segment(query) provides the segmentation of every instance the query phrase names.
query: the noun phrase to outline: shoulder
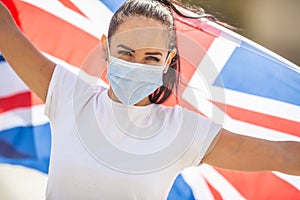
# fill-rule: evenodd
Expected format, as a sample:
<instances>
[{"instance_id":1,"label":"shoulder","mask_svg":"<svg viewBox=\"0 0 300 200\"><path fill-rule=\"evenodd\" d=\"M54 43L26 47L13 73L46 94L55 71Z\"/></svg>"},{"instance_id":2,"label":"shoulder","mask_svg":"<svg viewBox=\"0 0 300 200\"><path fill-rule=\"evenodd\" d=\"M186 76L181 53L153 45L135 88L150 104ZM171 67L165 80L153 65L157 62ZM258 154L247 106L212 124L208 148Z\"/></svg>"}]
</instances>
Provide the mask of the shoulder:
<instances>
[{"instance_id":1,"label":"shoulder","mask_svg":"<svg viewBox=\"0 0 300 200\"><path fill-rule=\"evenodd\" d=\"M200 113L195 112L183 107L179 105L172 107L161 105L159 107L160 112L163 111L168 119L168 123L172 124L173 125L177 124L176 125L180 131L193 133L202 135L206 136L207 134L208 133L213 132L217 132L221 129L221 125L208 118Z\"/></svg>"},{"instance_id":2,"label":"shoulder","mask_svg":"<svg viewBox=\"0 0 300 200\"><path fill-rule=\"evenodd\" d=\"M50 110L61 110L61 108L69 106L70 104L79 103L84 105L88 101L100 91L103 91L104 86L100 86L100 81L98 77L94 77L89 75L83 71L78 68L72 67L68 67L58 64L55 68L49 87L46 100L46 114L50 112Z\"/></svg>"},{"instance_id":3,"label":"shoulder","mask_svg":"<svg viewBox=\"0 0 300 200\"><path fill-rule=\"evenodd\" d=\"M50 84L50 89L52 89L55 87L63 92L66 92L71 90L75 92L78 90L83 89L92 88L92 90L96 92L97 91L99 87L103 87L103 85L99 77L94 76L90 75L84 71L79 68L57 64L53 73L53 75Z\"/></svg>"}]
</instances>

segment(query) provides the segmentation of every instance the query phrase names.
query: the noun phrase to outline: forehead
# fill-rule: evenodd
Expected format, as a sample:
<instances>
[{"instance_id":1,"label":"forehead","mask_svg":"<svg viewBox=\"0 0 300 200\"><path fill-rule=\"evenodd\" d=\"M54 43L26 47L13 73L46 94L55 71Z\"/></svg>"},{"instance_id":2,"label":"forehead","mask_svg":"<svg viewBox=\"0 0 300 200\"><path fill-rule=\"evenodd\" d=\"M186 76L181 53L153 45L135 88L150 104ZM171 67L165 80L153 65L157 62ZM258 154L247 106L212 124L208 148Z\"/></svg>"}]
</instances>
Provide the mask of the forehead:
<instances>
[{"instance_id":1,"label":"forehead","mask_svg":"<svg viewBox=\"0 0 300 200\"><path fill-rule=\"evenodd\" d=\"M141 49L156 49L167 50L168 46L168 34L166 26L159 21L143 17L131 17L120 25L115 33L111 38L111 47L115 47L121 44L125 45L131 48L136 50Z\"/></svg>"}]
</instances>

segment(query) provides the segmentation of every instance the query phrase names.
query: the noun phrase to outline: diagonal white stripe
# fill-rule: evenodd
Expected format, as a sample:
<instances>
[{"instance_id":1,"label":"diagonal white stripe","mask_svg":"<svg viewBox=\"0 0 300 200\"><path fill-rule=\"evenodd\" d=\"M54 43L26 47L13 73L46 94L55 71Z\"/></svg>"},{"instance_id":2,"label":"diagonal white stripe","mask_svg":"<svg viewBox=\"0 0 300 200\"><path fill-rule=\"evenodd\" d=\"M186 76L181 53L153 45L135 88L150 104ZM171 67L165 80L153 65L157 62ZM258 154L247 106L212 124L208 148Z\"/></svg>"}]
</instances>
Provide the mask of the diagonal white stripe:
<instances>
[{"instance_id":1,"label":"diagonal white stripe","mask_svg":"<svg viewBox=\"0 0 300 200\"><path fill-rule=\"evenodd\" d=\"M89 19L93 25L96 31L96 37L100 38L102 34L107 34L107 31L109 27L109 23L111 18L113 14L111 10L104 5L101 1L97 0L83 0L85 1L79 0L71 0Z\"/></svg>"},{"instance_id":2,"label":"diagonal white stripe","mask_svg":"<svg viewBox=\"0 0 300 200\"><path fill-rule=\"evenodd\" d=\"M282 179L286 181L297 188L300 192L300 176L293 176L285 174L278 172L273 172L273 174L274 174Z\"/></svg>"},{"instance_id":3,"label":"diagonal white stripe","mask_svg":"<svg viewBox=\"0 0 300 200\"><path fill-rule=\"evenodd\" d=\"M112 14L112 12L104 5L98 2L93 4L93 1L86 1L80 3L82 4L86 2L88 3L83 7L81 8L83 13L91 13L87 15L93 20L93 21L66 7L58 1L48 0L21 0L23 1L40 8L41 9L45 10L45 11L54 15L79 28L85 31L98 38L102 36L100 35L107 32L107 25ZM98 23L94 24L96 16L98 18ZM96 11L100 14L95 15ZM77 0L75 3L78 4ZM98 16L101 14L101 17Z\"/></svg>"},{"instance_id":4,"label":"diagonal white stripe","mask_svg":"<svg viewBox=\"0 0 300 200\"><path fill-rule=\"evenodd\" d=\"M198 200L202 199L209 200L214 200L214 197L209 188L203 177L202 173L199 167L191 167L183 170L181 173L185 181L189 186L192 189L194 197Z\"/></svg>"},{"instance_id":5,"label":"diagonal white stripe","mask_svg":"<svg viewBox=\"0 0 300 200\"><path fill-rule=\"evenodd\" d=\"M200 69L203 68L208 68L215 67L219 73L222 69L234 51L236 47L237 47L241 44L239 42L233 41L228 40L221 37L219 37L214 40L207 52L207 56L204 59L200 64L198 68ZM218 77L213 77L213 79L209 82L211 83L215 82L213 81Z\"/></svg>"},{"instance_id":6,"label":"diagonal white stripe","mask_svg":"<svg viewBox=\"0 0 300 200\"><path fill-rule=\"evenodd\" d=\"M260 51L264 52L269 55L283 63L289 68L299 73L300 73L300 70L298 66L288 60L264 47L235 32L229 30L222 26L210 21L207 21L207 26L203 27L202 28L209 33L211 32L213 34L216 32L220 32L221 30L222 34L219 36L233 41L240 42L242 41L251 45L255 48L259 49Z\"/></svg>"},{"instance_id":7,"label":"diagonal white stripe","mask_svg":"<svg viewBox=\"0 0 300 200\"><path fill-rule=\"evenodd\" d=\"M204 164L200 166L202 173L205 178L220 194L224 200L245 200L245 198L237 191L235 187L234 187L221 175L212 167L208 165Z\"/></svg>"},{"instance_id":8,"label":"diagonal white stripe","mask_svg":"<svg viewBox=\"0 0 300 200\"><path fill-rule=\"evenodd\" d=\"M205 98L222 103L225 103L229 105L232 105L249 110L295 121L300 121L300 107L298 106L266 98L234 91L213 86L214 81L215 81L223 67L226 63L234 50L239 44L235 42L230 41L220 37L215 39L208 51L207 54L199 65L198 69L191 79L188 86L182 96L193 105L199 105L199 102L191 100L191 94L201 99Z\"/></svg>"},{"instance_id":9,"label":"diagonal white stripe","mask_svg":"<svg viewBox=\"0 0 300 200\"><path fill-rule=\"evenodd\" d=\"M208 100L211 100L225 102L225 92L223 88L215 87L213 86L213 82L215 81L223 67L226 63L232 54L238 43L229 41L222 38L216 38L211 45L203 59L197 68L197 71L193 75L188 85L183 92L182 97L188 102L207 116L212 119L217 123L222 124L224 119L224 113L218 108L211 104Z\"/></svg>"}]
</instances>

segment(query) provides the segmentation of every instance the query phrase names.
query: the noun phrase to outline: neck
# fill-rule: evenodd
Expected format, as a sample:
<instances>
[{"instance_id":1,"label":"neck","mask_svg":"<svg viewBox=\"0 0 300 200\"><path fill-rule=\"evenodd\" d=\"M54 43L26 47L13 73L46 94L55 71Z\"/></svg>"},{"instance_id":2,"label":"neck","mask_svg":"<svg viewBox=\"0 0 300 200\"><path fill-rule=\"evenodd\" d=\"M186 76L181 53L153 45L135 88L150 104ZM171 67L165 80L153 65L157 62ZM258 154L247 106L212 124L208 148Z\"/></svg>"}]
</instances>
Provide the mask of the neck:
<instances>
[{"instance_id":1,"label":"neck","mask_svg":"<svg viewBox=\"0 0 300 200\"><path fill-rule=\"evenodd\" d=\"M122 103L116 96L113 91L111 87L110 87L108 91L108 95L110 98L112 100L119 103ZM146 106L151 104L151 103L148 97L145 97L144 99L139 102L133 105L136 106Z\"/></svg>"}]
</instances>

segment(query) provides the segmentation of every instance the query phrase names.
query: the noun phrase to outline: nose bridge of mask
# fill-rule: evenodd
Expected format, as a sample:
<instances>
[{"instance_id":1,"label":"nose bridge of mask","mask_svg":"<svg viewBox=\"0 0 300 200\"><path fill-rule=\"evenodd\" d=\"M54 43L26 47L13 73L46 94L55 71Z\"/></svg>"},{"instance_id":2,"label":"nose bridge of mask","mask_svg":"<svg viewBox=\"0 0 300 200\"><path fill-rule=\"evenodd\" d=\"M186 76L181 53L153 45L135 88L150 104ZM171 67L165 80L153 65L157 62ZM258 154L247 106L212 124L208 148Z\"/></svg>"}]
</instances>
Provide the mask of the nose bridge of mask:
<instances>
[{"instance_id":1,"label":"nose bridge of mask","mask_svg":"<svg viewBox=\"0 0 300 200\"><path fill-rule=\"evenodd\" d=\"M113 57L111 57L111 61L110 66L118 66L119 70L122 71L123 71L123 69L129 73L127 74L137 74L144 73L144 76L149 76L162 73L164 68L163 66L155 66L144 64L137 63L133 63L120 59ZM143 77L145 78L147 77ZM124 69L125 68L127 69Z\"/></svg>"}]
</instances>

